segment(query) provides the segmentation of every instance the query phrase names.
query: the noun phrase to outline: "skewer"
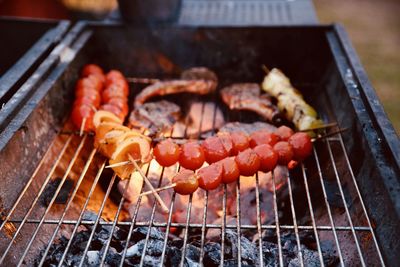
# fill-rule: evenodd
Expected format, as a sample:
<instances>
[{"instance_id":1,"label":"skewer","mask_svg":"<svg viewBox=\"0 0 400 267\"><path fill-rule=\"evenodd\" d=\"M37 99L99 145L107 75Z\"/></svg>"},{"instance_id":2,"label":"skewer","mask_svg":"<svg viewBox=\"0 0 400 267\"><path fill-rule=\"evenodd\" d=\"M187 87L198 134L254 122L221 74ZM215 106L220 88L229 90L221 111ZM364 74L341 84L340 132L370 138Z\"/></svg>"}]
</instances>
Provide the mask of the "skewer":
<instances>
[{"instance_id":1,"label":"skewer","mask_svg":"<svg viewBox=\"0 0 400 267\"><path fill-rule=\"evenodd\" d=\"M270 71L268 67L264 64L262 64L261 67L263 71L267 74L269 74Z\"/></svg>"},{"instance_id":2,"label":"skewer","mask_svg":"<svg viewBox=\"0 0 400 267\"><path fill-rule=\"evenodd\" d=\"M163 211L164 212L169 213L169 209L168 208L159 195L149 180L138 165L133 157L129 154L127 155L135 167L136 169L142 177L151 190L151 191L154 195L156 199L159 203L160 204Z\"/></svg>"},{"instance_id":3,"label":"skewer","mask_svg":"<svg viewBox=\"0 0 400 267\"><path fill-rule=\"evenodd\" d=\"M331 122L333 123L329 123L316 127L314 127L302 130L299 132L304 132L313 131L317 130L324 129L337 126L337 123L335 122Z\"/></svg>"},{"instance_id":4,"label":"skewer","mask_svg":"<svg viewBox=\"0 0 400 267\"><path fill-rule=\"evenodd\" d=\"M123 166L132 164L133 163L129 160L130 161L124 161L113 164L111 164L104 167L106 168L111 168Z\"/></svg>"},{"instance_id":5,"label":"skewer","mask_svg":"<svg viewBox=\"0 0 400 267\"><path fill-rule=\"evenodd\" d=\"M83 135L84 129L86 122L87 118L85 118L87 117L83 118L80 129L79 136L81 137Z\"/></svg>"},{"instance_id":6,"label":"skewer","mask_svg":"<svg viewBox=\"0 0 400 267\"><path fill-rule=\"evenodd\" d=\"M348 130L348 128L342 128L338 130L324 135L320 136L317 137L312 139L311 142L313 142L313 143L320 140L327 138L331 136L333 136L340 133L344 132Z\"/></svg>"},{"instance_id":7,"label":"skewer","mask_svg":"<svg viewBox=\"0 0 400 267\"><path fill-rule=\"evenodd\" d=\"M173 188L177 185L176 183L172 183L172 184L164 186L165 187L161 187L154 190L157 192L163 191L168 189ZM154 191L146 191L148 192L144 192L138 195L138 197L143 196L149 195L154 193L152 192Z\"/></svg>"},{"instance_id":8,"label":"skewer","mask_svg":"<svg viewBox=\"0 0 400 267\"><path fill-rule=\"evenodd\" d=\"M144 78L132 77L128 77L126 78L128 82L133 83L151 84L161 81L159 79L149 78Z\"/></svg>"}]
</instances>

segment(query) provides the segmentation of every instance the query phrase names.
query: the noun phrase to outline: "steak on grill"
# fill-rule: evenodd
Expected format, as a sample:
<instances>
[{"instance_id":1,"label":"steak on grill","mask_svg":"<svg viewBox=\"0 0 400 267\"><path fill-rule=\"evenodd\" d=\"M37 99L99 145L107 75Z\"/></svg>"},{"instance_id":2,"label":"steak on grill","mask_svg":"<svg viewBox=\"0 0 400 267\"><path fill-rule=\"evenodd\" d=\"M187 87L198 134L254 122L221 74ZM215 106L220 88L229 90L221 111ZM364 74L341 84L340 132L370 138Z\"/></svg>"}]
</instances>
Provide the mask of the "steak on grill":
<instances>
[{"instance_id":1,"label":"steak on grill","mask_svg":"<svg viewBox=\"0 0 400 267\"><path fill-rule=\"evenodd\" d=\"M180 107L174 103L164 100L156 102L152 102L146 103L134 109L131 113L129 119L129 123L130 127L139 128L144 128L150 131L149 135L153 135L159 132L167 132L171 130L175 122L179 119L180 115Z\"/></svg>"},{"instance_id":2,"label":"steak on grill","mask_svg":"<svg viewBox=\"0 0 400 267\"><path fill-rule=\"evenodd\" d=\"M238 83L226 87L221 90L221 95L222 99L226 105L228 105L230 109L235 110L246 110L255 112L268 121L275 123L280 123L282 119L281 115L278 109L271 101L268 95L264 94L260 94L260 88L258 84L254 83Z\"/></svg>"}]
</instances>

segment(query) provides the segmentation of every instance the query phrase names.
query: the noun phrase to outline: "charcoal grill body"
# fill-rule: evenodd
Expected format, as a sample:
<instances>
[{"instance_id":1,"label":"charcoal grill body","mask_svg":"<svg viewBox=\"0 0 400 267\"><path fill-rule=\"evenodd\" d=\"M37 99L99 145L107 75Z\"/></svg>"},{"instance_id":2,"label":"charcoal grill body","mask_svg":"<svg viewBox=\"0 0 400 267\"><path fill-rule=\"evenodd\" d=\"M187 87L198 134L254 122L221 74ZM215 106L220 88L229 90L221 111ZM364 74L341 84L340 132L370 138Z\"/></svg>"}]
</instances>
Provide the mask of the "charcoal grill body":
<instances>
[{"instance_id":1,"label":"charcoal grill body","mask_svg":"<svg viewBox=\"0 0 400 267\"><path fill-rule=\"evenodd\" d=\"M236 82L260 82L264 75L261 65L280 68L302 92L307 100L316 108L323 119L328 122L337 121L340 127L349 129L341 135L353 170L375 230L386 264L395 266L400 249L399 217L400 213L399 158L399 141L385 114L341 26L335 25L322 26L220 27L199 27L161 26L154 28L134 28L112 23L78 23L55 50L53 56L59 58L51 72L47 73L40 85L9 125L15 131L11 137L0 137L2 148L0 155L1 165L0 196L6 209L11 207L24 185L32 174L44 152L68 118L73 99L73 88L81 67L88 62L97 63L107 69L117 68L128 76L155 78L165 78L176 77L183 69L194 66L207 66L217 73L221 82L220 87ZM364 255L368 264L376 264L380 260L367 250ZM353 200L358 197L350 192L348 197ZM345 156L337 160L345 165ZM256 117L249 116L247 121L255 121ZM137 93L133 87L131 98Z\"/></svg>"},{"instance_id":2,"label":"charcoal grill body","mask_svg":"<svg viewBox=\"0 0 400 267\"><path fill-rule=\"evenodd\" d=\"M0 56L0 103L3 104L14 94L16 90L33 72L40 62L42 62L61 39L68 29L69 22L65 21L37 20L30 20L2 17L0 20L0 32L2 40L0 44L1 51Z\"/></svg>"}]
</instances>

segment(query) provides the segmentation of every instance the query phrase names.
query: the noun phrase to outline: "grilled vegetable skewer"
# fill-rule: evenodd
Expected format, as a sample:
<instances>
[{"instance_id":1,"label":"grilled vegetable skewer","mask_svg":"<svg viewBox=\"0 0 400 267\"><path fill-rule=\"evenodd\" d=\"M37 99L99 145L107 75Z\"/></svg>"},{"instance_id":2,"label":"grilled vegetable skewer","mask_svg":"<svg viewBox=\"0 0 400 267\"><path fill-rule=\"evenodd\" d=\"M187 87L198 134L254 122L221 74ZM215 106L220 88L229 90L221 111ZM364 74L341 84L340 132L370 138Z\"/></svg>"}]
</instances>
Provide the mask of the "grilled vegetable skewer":
<instances>
[{"instance_id":1,"label":"grilled vegetable skewer","mask_svg":"<svg viewBox=\"0 0 400 267\"><path fill-rule=\"evenodd\" d=\"M317 119L317 113L310 105L306 103L299 91L295 89L288 78L278 69L274 68L266 75L262 84L262 89L269 94L276 98L278 102L278 109L284 114L288 120L293 122L293 123L299 131L319 127L324 123L321 120Z\"/></svg>"}]
</instances>

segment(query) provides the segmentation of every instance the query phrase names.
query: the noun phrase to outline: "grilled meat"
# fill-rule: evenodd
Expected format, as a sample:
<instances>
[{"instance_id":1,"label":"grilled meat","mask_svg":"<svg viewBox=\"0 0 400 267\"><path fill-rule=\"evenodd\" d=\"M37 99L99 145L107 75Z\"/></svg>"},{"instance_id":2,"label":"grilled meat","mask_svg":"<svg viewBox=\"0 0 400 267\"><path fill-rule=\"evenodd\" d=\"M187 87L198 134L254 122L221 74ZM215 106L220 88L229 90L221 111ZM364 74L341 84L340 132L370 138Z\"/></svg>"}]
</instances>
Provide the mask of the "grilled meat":
<instances>
[{"instance_id":1,"label":"grilled meat","mask_svg":"<svg viewBox=\"0 0 400 267\"><path fill-rule=\"evenodd\" d=\"M160 100L162 101L146 103L136 108L132 111L130 115L129 120L130 127L149 129L151 135L160 132L167 132L171 130L175 122L179 119L180 115L180 107L174 103L164 100Z\"/></svg>"},{"instance_id":2,"label":"grilled meat","mask_svg":"<svg viewBox=\"0 0 400 267\"><path fill-rule=\"evenodd\" d=\"M217 75L212 71L207 68L203 67L194 67L187 70L183 71L181 75L181 79L186 80L199 80L214 81L215 83L215 87L217 86L218 80Z\"/></svg>"},{"instance_id":3,"label":"grilled meat","mask_svg":"<svg viewBox=\"0 0 400 267\"><path fill-rule=\"evenodd\" d=\"M218 132L229 132L227 133L234 132L241 132L245 133L249 135L255 131L264 130L271 132L274 132L277 128L274 126L270 124L263 122L246 123L236 122L231 122L226 124L218 130L220 131Z\"/></svg>"},{"instance_id":4,"label":"grilled meat","mask_svg":"<svg viewBox=\"0 0 400 267\"><path fill-rule=\"evenodd\" d=\"M261 95L259 85L255 83L241 83L239 84L234 84L224 88L221 91L221 96L224 102L228 105L230 109L237 110L246 110L255 112L267 120L276 123L281 123L281 115L278 109L271 101L267 94Z\"/></svg>"}]
</instances>

